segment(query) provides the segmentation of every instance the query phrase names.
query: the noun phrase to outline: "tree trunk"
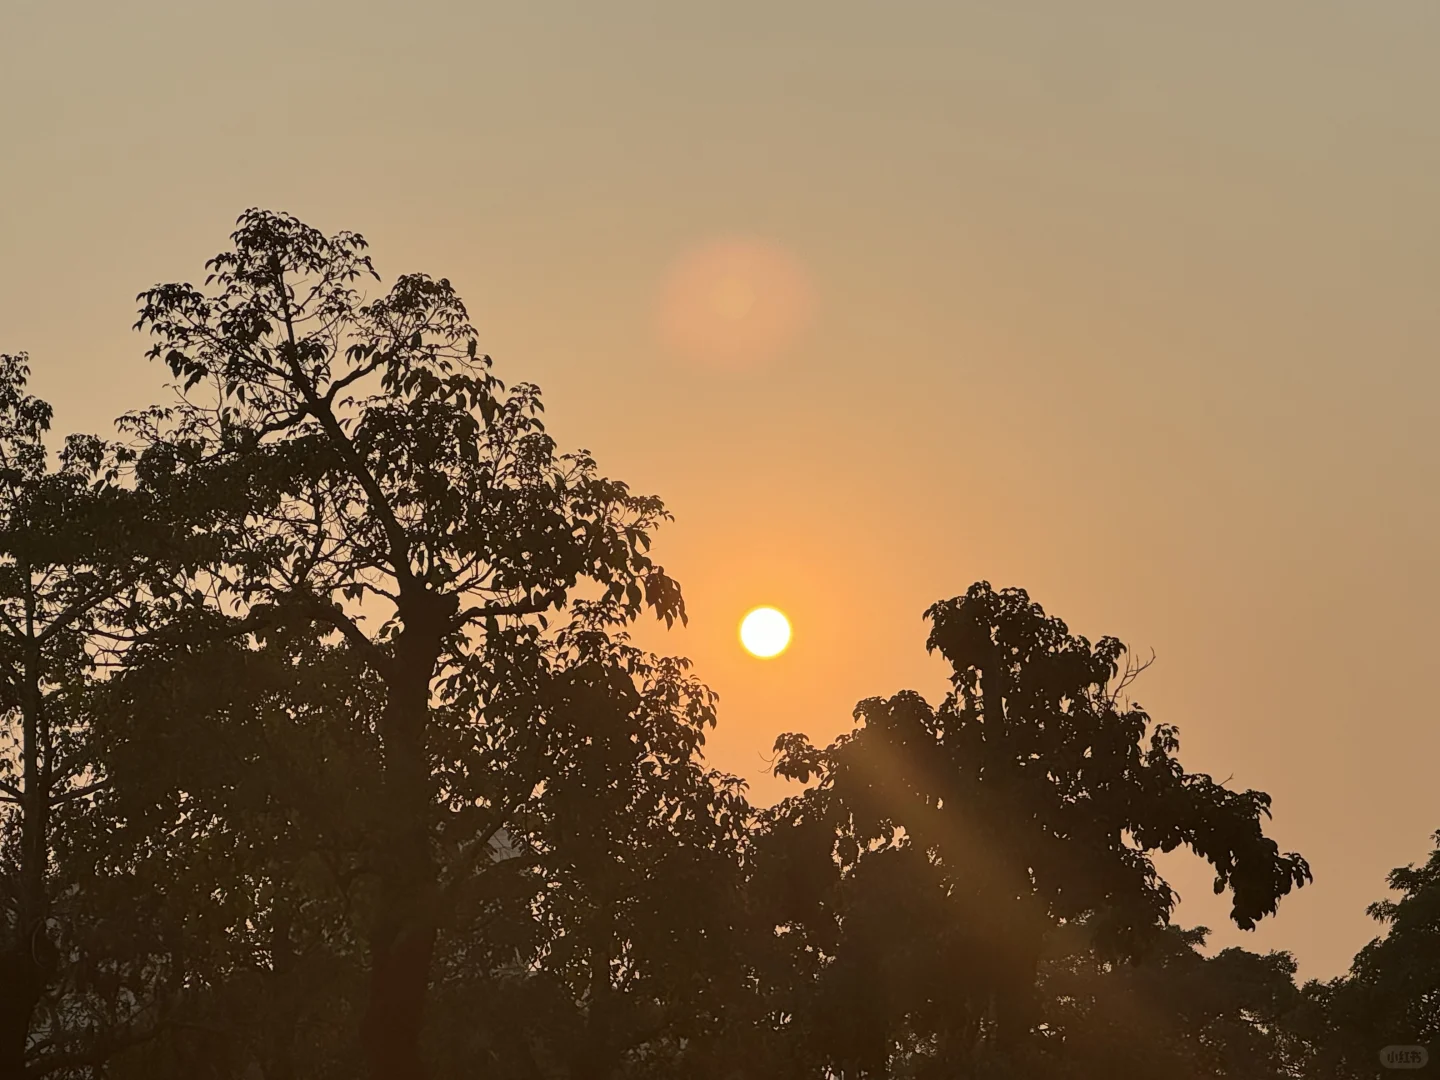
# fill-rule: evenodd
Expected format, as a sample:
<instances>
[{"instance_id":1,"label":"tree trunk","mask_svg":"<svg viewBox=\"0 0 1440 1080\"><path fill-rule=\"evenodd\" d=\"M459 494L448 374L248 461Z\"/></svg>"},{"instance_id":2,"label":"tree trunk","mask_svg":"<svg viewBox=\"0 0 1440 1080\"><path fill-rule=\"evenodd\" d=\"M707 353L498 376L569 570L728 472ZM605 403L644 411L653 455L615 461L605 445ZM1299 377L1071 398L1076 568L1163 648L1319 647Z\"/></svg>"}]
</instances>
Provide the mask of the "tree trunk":
<instances>
[{"instance_id":1,"label":"tree trunk","mask_svg":"<svg viewBox=\"0 0 1440 1080\"><path fill-rule=\"evenodd\" d=\"M281 896L276 902L271 929L271 1008L278 1010L270 1015L268 1040L271 1052L265 1063L265 1080L296 1080L297 1072L295 1065L297 1028L302 1006L298 986L297 958L291 934L292 918L289 897Z\"/></svg>"},{"instance_id":2,"label":"tree trunk","mask_svg":"<svg viewBox=\"0 0 1440 1080\"><path fill-rule=\"evenodd\" d=\"M431 791L426 736L431 678L439 651L439 633L426 633L411 624L398 636L381 725L384 748L384 822L377 846L377 867L380 879L377 917L369 935L371 967L368 1009L364 1021L363 1040L373 1080L423 1080L425 1073L420 1046L430 969L437 935L437 869L430 850Z\"/></svg>"},{"instance_id":3,"label":"tree trunk","mask_svg":"<svg viewBox=\"0 0 1440 1080\"><path fill-rule=\"evenodd\" d=\"M0 1080L17 1080L25 1074L26 1048L34 1011L43 989L43 973L37 960L32 940L38 928L28 926L22 921L13 940L5 943L4 951L0 953Z\"/></svg>"},{"instance_id":4,"label":"tree trunk","mask_svg":"<svg viewBox=\"0 0 1440 1080\"><path fill-rule=\"evenodd\" d=\"M35 1008L44 990L48 975L45 955L49 946L46 934L49 846L48 842L49 790L48 731L43 713L40 647L34 635L34 595L27 590L23 682L21 698L23 788L20 800L20 844L14 924L0 928L6 938L0 944L0 1080L24 1076L25 1054ZM29 566L21 564L25 580L29 582Z\"/></svg>"},{"instance_id":5,"label":"tree trunk","mask_svg":"<svg viewBox=\"0 0 1440 1080\"><path fill-rule=\"evenodd\" d=\"M613 1038L609 976L610 951L605 948L605 938L603 933L592 947L589 959L589 984L586 996L586 1011L583 1031L570 1061L569 1080L608 1080L612 1072L613 1060L612 1042Z\"/></svg>"}]
</instances>

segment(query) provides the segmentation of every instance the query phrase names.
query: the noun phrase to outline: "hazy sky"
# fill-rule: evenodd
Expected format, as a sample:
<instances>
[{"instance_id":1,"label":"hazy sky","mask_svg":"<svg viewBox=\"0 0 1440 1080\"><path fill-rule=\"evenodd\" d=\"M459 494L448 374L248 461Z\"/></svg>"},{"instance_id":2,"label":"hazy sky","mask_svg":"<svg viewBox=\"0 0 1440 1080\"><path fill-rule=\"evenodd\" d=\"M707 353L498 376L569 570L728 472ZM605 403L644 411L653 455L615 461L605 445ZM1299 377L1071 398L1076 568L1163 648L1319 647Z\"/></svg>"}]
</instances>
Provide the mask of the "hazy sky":
<instances>
[{"instance_id":1,"label":"hazy sky","mask_svg":"<svg viewBox=\"0 0 1440 1080\"><path fill-rule=\"evenodd\" d=\"M28 350L62 429L95 429L155 396L160 379L132 332L135 293L159 280L196 278L245 206L290 210L318 227L365 232L385 275L423 269L457 284L504 379L543 385L553 433L677 512L657 549L687 588L691 628L645 639L694 658L723 701L712 757L775 798L763 759L777 731L838 734L857 699L912 687L938 695L944 670L924 653L923 607L980 579L1023 587L1082 634L1115 634L1158 659L1134 694L1158 718L1180 724L1186 765L1274 794L1276 838L1310 857L1317 879L1252 936L1232 931L1194 860L1172 862L1185 920L1217 927L1216 942L1295 950L1308 977L1336 974L1375 930L1363 913L1391 867L1423 858L1440 820L1436 718L1440 377L1440 5L1433 0L1325 2L783 2L265 2L0 0L0 350ZM803 311L749 368L688 352L662 310L696 262L733 249L763 252L741 308L781 287ZM739 616L759 602L782 607L796 624L792 650L773 662L746 658L735 639Z\"/></svg>"}]
</instances>

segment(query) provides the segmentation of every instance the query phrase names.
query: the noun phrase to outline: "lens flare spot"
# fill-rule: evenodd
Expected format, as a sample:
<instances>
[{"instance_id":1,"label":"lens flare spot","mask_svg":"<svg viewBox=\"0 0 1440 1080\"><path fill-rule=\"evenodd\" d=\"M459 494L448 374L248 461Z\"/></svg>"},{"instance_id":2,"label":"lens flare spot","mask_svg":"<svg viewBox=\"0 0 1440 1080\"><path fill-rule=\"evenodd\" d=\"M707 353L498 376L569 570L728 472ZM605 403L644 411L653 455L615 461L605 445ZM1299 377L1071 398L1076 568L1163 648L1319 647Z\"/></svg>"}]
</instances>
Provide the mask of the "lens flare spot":
<instances>
[{"instance_id":1,"label":"lens flare spot","mask_svg":"<svg viewBox=\"0 0 1440 1080\"><path fill-rule=\"evenodd\" d=\"M705 245L679 259L666 275L658 309L659 334L667 351L706 366L735 369L756 366L772 360L792 346L811 318L814 297L808 276L797 260L773 243L756 239L727 239Z\"/></svg>"}]
</instances>

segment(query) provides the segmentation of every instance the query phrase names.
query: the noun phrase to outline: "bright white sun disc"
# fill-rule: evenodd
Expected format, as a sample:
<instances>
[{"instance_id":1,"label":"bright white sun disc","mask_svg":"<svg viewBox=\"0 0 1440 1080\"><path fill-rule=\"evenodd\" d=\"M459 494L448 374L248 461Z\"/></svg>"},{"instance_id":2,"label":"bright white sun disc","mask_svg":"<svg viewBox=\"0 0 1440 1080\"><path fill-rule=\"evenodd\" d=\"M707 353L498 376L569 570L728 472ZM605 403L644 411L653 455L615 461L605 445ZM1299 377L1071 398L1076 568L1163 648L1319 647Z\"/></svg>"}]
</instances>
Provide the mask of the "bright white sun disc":
<instances>
[{"instance_id":1,"label":"bright white sun disc","mask_svg":"<svg viewBox=\"0 0 1440 1080\"><path fill-rule=\"evenodd\" d=\"M748 613L740 625L740 636L743 646L756 657L767 658L776 656L787 647L791 634L791 628L785 615L773 607L759 607Z\"/></svg>"}]
</instances>

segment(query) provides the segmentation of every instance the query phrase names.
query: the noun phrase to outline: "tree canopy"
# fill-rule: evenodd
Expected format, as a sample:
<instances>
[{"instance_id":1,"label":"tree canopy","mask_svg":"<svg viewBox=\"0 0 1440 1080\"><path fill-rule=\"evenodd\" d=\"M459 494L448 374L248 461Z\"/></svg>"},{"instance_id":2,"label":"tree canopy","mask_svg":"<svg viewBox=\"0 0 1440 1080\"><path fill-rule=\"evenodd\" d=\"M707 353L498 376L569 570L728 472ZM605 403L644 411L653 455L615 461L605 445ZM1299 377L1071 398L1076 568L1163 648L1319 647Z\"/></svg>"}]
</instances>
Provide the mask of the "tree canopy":
<instances>
[{"instance_id":1,"label":"tree canopy","mask_svg":"<svg viewBox=\"0 0 1440 1080\"><path fill-rule=\"evenodd\" d=\"M950 689L936 704L909 690L860 702L851 731L826 746L781 734L772 768L800 790L770 808L751 805L745 784L704 759L719 702L686 660L637 648L629 628L648 611L669 625L687 618L680 588L650 552L666 507L605 474L588 451L564 452L545 427L539 389L500 381L449 281L412 273L385 287L358 233L326 234L282 213L248 210L200 284L160 284L139 295L139 322L173 395L120 419L115 437L72 436L51 451L51 408L28 393L26 357L0 356L0 1078L278 1080L336 1077L549 1080L1212 1077L1374 1076L1379 1047L1435 1037L1437 858L1391 876L1398 897L1372 909L1385 928L1342 979L1300 986L1289 954L1207 949L1205 928L1182 928L1155 854L1184 848L1209 864L1236 926L1250 930L1312 873L1268 834L1271 798L1184 768L1177 730L1132 700L1143 665L1115 638L1082 638L1020 590L977 585L928 609L929 647L950 665Z\"/></svg>"}]
</instances>

